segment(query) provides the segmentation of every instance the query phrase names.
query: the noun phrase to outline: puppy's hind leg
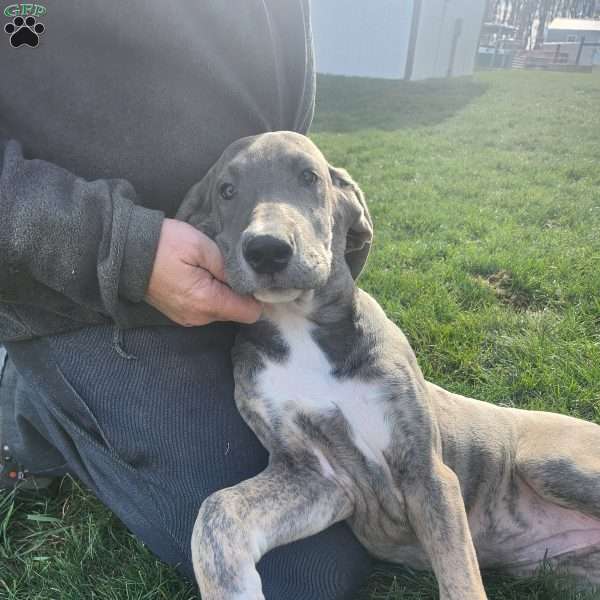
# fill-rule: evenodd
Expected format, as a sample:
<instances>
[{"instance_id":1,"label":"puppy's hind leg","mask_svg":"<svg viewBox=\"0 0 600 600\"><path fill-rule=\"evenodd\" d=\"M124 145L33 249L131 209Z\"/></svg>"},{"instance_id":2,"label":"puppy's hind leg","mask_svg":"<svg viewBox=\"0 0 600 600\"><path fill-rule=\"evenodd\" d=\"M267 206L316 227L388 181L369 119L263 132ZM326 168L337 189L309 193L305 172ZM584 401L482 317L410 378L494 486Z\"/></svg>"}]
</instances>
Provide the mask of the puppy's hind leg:
<instances>
[{"instance_id":1,"label":"puppy's hind leg","mask_svg":"<svg viewBox=\"0 0 600 600\"><path fill-rule=\"evenodd\" d=\"M203 600L264 600L261 581L255 565L264 554L273 548L320 532L333 523L346 519L352 512L351 502L344 492L333 482L324 478L308 468L272 461L264 472L235 486L216 492L203 502L192 535L192 553L194 570Z\"/></svg>"},{"instance_id":2,"label":"puppy's hind leg","mask_svg":"<svg viewBox=\"0 0 600 600\"><path fill-rule=\"evenodd\" d=\"M531 412L527 416L518 444L516 459L517 471L526 482L542 498L560 506L575 510L600 520L600 426L592 423L558 414Z\"/></svg>"},{"instance_id":3,"label":"puppy's hind leg","mask_svg":"<svg viewBox=\"0 0 600 600\"><path fill-rule=\"evenodd\" d=\"M555 512L554 530L564 532L565 551L554 555L548 562L559 570L596 585L600 585L600 426L574 418L544 413L533 413L537 418L534 427L527 428L519 441L516 459L517 472L536 494L549 504L566 509Z\"/></svg>"}]
</instances>

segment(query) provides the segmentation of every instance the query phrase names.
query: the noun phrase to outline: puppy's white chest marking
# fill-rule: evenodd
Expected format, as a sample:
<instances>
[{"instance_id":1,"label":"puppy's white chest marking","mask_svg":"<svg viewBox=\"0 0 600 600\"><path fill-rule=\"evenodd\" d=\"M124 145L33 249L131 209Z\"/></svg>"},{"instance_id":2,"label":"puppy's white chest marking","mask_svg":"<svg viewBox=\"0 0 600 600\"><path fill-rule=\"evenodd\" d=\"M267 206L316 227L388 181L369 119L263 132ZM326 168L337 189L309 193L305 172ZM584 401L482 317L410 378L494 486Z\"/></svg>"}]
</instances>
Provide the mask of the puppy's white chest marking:
<instances>
[{"instance_id":1,"label":"puppy's white chest marking","mask_svg":"<svg viewBox=\"0 0 600 600\"><path fill-rule=\"evenodd\" d=\"M295 412L328 416L339 410L344 416L351 428L354 444L371 460L381 461L381 452L390 444L390 429L385 417L385 399L382 386L354 379L339 379L332 375L332 365L311 334L312 325L304 317L292 314L282 314L276 323L289 349L289 356L281 363L266 359L265 367L258 377L257 386L259 396L269 403L270 408L289 420Z\"/></svg>"}]
</instances>

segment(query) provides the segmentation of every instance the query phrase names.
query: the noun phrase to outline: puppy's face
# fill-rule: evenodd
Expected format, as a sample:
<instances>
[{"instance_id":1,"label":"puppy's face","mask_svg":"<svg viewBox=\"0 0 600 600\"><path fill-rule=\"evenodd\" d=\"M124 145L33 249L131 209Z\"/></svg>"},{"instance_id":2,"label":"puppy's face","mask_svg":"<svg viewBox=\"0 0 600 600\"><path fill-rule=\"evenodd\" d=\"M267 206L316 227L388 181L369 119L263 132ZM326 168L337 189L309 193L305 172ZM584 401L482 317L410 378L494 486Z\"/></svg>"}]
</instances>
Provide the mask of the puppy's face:
<instances>
[{"instance_id":1,"label":"puppy's face","mask_svg":"<svg viewBox=\"0 0 600 600\"><path fill-rule=\"evenodd\" d=\"M333 263L355 252L355 258L364 263L372 235L371 221L359 189L346 172L330 167L317 147L307 137L289 132L276 132L240 139L228 148L202 181L194 186L187 195L177 215L200 229L216 241L224 257L227 282L238 293L251 295L264 302L273 303L294 301L305 291L322 287L330 276Z\"/></svg>"}]
</instances>

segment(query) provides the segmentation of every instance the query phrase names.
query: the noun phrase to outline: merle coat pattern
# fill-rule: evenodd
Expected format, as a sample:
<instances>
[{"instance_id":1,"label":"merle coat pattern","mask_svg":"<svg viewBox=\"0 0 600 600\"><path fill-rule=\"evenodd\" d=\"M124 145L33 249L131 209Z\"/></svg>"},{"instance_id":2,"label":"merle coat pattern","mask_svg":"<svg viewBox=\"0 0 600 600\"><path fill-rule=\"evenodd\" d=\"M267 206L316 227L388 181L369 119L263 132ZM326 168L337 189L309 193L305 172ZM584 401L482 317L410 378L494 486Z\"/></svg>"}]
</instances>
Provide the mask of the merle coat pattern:
<instances>
[{"instance_id":1,"label":"merle coat pattern","mask_svg":"<svg viewBox=\"0 0 600 600\"><path fill-rule=\"evenodd\" d=\"M313 143L297 133L277 132L241 139L230 146L204 179L191 189L177 215L213 237L224 256L227 281L236 292L253 295L265 304L263 316L256 324L241 328L233 354L237 408L271 455L264 473L210 496L200 508L192 539L194 569L204 600L264 599L255 563L270 549L316 533L344 519L374 557L434 571L443 600L480 600L486 597L479 566L505 569L516 574L532 573L543 559L590 583L600 583L600 426L558 414L503 408L451 393L425 380L407 339L372 298L354 283L365 263L372 239L372 223L361 191L346 171L330 166Z\"/></svg>"}]
</instances>

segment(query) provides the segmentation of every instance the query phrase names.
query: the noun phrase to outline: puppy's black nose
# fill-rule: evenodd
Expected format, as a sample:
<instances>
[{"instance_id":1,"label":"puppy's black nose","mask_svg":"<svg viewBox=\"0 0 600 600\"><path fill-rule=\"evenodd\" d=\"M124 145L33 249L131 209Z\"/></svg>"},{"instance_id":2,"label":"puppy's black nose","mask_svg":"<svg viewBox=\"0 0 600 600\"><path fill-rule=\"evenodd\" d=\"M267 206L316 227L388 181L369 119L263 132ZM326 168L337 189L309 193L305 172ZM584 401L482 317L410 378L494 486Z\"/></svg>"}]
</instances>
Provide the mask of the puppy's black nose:
<instances>
[{"instance_id":1,"label":"puppy's black nose","mask_svg":"<svg viewBox=\"0 0 600 600\"><path fill-rule=\"evenodd\" d=\"M258 235L248 240L244 247L243 253L246 260L256 273L263 274L270 274L282 271L288 264L293 253L293 247L287 242L269 235Z\"/></svg>"}]
</instances>

